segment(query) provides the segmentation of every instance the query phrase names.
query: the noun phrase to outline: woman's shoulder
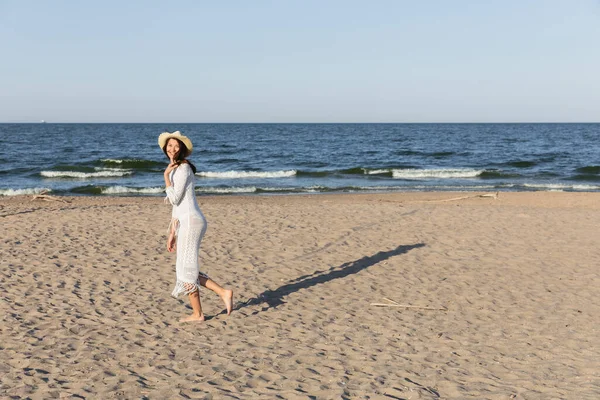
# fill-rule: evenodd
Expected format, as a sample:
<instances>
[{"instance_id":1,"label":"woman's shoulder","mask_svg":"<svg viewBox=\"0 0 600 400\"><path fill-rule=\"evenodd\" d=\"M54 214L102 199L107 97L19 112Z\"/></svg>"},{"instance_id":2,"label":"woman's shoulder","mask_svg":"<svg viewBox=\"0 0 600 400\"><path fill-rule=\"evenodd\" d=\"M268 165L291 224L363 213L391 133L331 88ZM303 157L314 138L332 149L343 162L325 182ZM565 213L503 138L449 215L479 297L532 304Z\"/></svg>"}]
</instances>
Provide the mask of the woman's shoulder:
<instances>
[{"instance_id":1,"label":"woman's shoulder","mask_svg":"<svg viewBox=\"0 0 600 400\"><path fill-rule=\"evenodd\" d=\"M185 173L191 173L192 170L190 165L187 161L183 161L178 167L177 169Z\"/></svg>"}]
</instances>

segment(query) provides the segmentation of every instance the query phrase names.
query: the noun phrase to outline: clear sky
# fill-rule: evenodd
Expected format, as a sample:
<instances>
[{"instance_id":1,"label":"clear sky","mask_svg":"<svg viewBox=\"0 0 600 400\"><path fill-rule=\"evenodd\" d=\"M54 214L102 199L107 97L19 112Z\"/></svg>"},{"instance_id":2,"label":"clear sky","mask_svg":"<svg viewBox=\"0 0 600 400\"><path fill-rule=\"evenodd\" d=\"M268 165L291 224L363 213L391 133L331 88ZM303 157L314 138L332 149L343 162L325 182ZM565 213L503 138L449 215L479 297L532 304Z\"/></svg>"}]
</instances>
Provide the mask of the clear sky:
<instances>
[{"instance_id":1,"label":"clear sky","mask_svg":"<svg viewBox=\"0 0 600 400\"><path fill-rule=\"evenodd\" d=\"M218 1L184 0L166 1L138 0L66 1L0 0L0 122L195 122L600 122L600 0L244 0Z\"/></svg>"}]
</instances>

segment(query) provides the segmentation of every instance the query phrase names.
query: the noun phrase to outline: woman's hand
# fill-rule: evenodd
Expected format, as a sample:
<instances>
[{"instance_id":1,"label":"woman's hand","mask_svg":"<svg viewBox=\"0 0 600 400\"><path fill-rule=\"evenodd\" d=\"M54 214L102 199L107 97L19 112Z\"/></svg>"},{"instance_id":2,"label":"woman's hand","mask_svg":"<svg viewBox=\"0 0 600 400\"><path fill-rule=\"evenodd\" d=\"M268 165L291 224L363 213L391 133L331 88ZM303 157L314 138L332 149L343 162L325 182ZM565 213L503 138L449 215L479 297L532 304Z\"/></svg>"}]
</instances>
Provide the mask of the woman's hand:
<instances>
[{"instance_id":1,"label":"woman's hand","mask_svg":"<svg viewBox=\"0 0 600 400\"><path fill-rule=\"evenodd\" d=\"M176 249L176 238L174 234L172 233L171 233L167 241L167 248L168 252L174 252Z\"/></svg>"},{"instance_id":2,"label":"woman's hand","mask_svg":"<svg viewBox=\"0 0 600 400\"><path fill-rule=\"evenodd\" d=\"M175 169L180 165L172 160L165 170L164 175L167 176Z\"/></svg>"}]
</instances>

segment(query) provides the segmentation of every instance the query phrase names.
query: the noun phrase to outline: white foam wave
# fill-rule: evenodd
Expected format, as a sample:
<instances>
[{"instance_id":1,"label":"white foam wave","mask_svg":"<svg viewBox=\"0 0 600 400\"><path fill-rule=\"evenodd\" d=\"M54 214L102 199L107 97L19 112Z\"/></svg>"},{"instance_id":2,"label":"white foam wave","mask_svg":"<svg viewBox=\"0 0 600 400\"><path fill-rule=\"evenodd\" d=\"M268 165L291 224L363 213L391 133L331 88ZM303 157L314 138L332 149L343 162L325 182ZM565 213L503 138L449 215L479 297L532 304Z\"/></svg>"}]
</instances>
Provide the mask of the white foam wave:
<instances>
[{"instance_id":1,"label":"white foam wave","mask_svg":"<svg viewBox=\"0 0 600 400\"><path fill-rule=\"evenodd\" d=\"M277 193L279 192L284 193L313 193L322 191L328 188L321 186L312 186L308 187L261 187L257 189L269 193Z\"/></svg>"},{"instance_id":2,"label":"white foam wave","mask_svg":"<svg viewBox=\"0 0 600 400\"><path fill-rule=\"evenodd\" d=\"M570 188L570 186L559 184L529 184L527 183L523 184L524 187L544 189L555 190L562 190L568 188Z\"/></svg>"},{"instance_id":3,"label":"white foam wave","mask_svg":"<svg viewBox=\"0 0 600 400\"><path fill-rule=\"evenodd\" d=\"M269 172L253 171L235 171L231 171L215 172L200 172L196 173L196 175L207 178L235 179L240 178L276 178L291 177L296 175L296 170L278 171Z\"/></svg>"},{"instance_id":4,"label":"white foam wave","mask_svg":"<svg viewBox=\"0 0 600 400\"><path fill-rule=\"evenodd\" d=\"M302 189L309 193L313 193L325 191L325 190L329 188L319 185L313 185L315 186L306 187Z\"/></svg>"},{"instance_id":5,"label":"white foam wave","mask_svg":"<svg viewBox=\"0 0 600 400\"><path fill-rule=\"evenodd\" d=\"M365 173L365 174L369 175L384 174L389 173L392 171L388 169L383 169L371 170L363 169Z\"/></svg>"},{"instance_id":6,"label":"white foam wave","mask_svg":"<svg viewBox=\"0 0 600 400\"><path fill-rule=\"evenodd\" d=\"M578 184L574 185L562 184L545 184L541 183L537 184L538 183L530 184L526 183L522 186L531 188L544 189L551 191L577 190L581 191L592 190L600 190L600 186L596 185L590 185Z\"/></svg>"},{"instance_id":7,"label":"white foam wave","mask_svg":"<svg viewBox=\"0 0 600 400\"><path fill-rule=\"evenodd\" d=\"M148 160L133 158L129 159L125 158L127 159L101 159L101 163L102 162L106 164L114 164L133 163L150 163L153 161L146 161Z\"/></svg>"},{"instance_id":8,"label":"white foam wave","mask_svg":"<svg viewBox=\"0 0 600 400\"><path fill-rule=\"evenodd\" d=\"M292 192L302 190L302 188L286 187L261 187L260 190L268 192Z\"/></svg>"},{"instance_id":9,"label":"white foam wave","mask_svg":"<svg viewBox=\"0 0 600 400\"><path fill-rule=\"evenodd\" d=\"M600 186L594 185L583 185L579 184L581 185L573 185L573 189L576 190L600 190Z\"/></svg>"},{"instance_id":10,"label":"white foam wave","mask_svg":"<svg viewBox=\"0 0 600 400\"><path fill-rule=\"evenodd\" d=\"M44 192L51 192L51 189L47 188L28 188L26 189L0 189L0 196L8 196L29 195L33 195L38 194Z\"/></svg>"},{"instance_id":11,"label":"white foam wave","mask_svg":"<svg viewBox=\"0 0 600 400\"><path fill-rule=\"evenodd\" d=\"M120 177L129 175L133 174L133 170L111 169L103 169L96 172L63 171L44 171L40 172L41 176L49 178L69 178L86 179L102 177Z\"/></svg>"},{"instance_id":12,"label":"white foam wave","mask_svg":"<svg viewBox=\"0 0 600 400\"><path fill-rule=\"evenodd\" d=\"M196 192L205 193L221 194L246 193L253 193L257 191L256 187L231 187L227 188L209 187L196 187Z\"/></svg>"},{"instance_id":13,"label":"white foam wave","mask_svg":"<svg viewBox=\"0 0 600 400\"><path fill-rule=\"evenodd\" d=\"M476 177L482 174L485 170L465 169L427 169L423 170L415 169L394 169L392 172L394 178L407 179L418 179L435 178L439 179L472 178Z\"/></svg>"},{"instance_id":14,"label":"white foam wave","mask_svg":"<svg viewBox=\"0 0 600 400\"><path fill-rule=\"evenodd\" d=\"M166 190L162 187L154 187L136 188L121 186L110 186L112 187L103 188L101 191L102 194L125 194L129 193L142 194L157 194L162 193Z\"/></svg>"},{"instance_id":15,"label":"white foam wave","mask_svg":"<svg viewBox=\"0 0 600 400\"><path fill-rule=\"evenodd\" d=\"M416 189L417 190L425 190L432 191L430 190L457 191L475 191L473 190L481 191L497 189L499 187L512 187L512 185L504 185L500 186L488 185L433 185L411 185L409 186L399 186L399 188L410 190Z\"/></svg>"},{"instance_id":16,"label":"white foam wave","mask_svg":"<svg viewBox=\"0 0 600 400\"><path fill-rule=\"evenodd\" d=\"M118 168L100 167L94 167L94 170L99 171L109 171L124 172L122 171L132 172L132 170L128 169Z\"/></svg>"}]
</instances>

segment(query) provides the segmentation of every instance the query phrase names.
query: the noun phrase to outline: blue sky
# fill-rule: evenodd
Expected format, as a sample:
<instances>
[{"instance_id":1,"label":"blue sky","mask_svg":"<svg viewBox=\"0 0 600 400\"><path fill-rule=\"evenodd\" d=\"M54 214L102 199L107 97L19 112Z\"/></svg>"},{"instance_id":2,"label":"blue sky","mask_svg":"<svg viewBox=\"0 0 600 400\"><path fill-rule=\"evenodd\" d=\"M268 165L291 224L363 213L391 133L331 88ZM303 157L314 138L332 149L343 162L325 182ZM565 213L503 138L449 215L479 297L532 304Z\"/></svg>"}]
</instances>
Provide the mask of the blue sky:
<instances>
[{"instance_id":1,"label":"blue sky","mask_svg":"<svg viewBox=\"0 0 600 400\"><path fill-rule=\"evenodd\" d=\"M0 0L0 122L36 122L42 119L51 122L600 122L600 0L517 0L459 1L437 0L354 1L350 0L196 1L62 1Z\"/></svg>"}]
</instances>

